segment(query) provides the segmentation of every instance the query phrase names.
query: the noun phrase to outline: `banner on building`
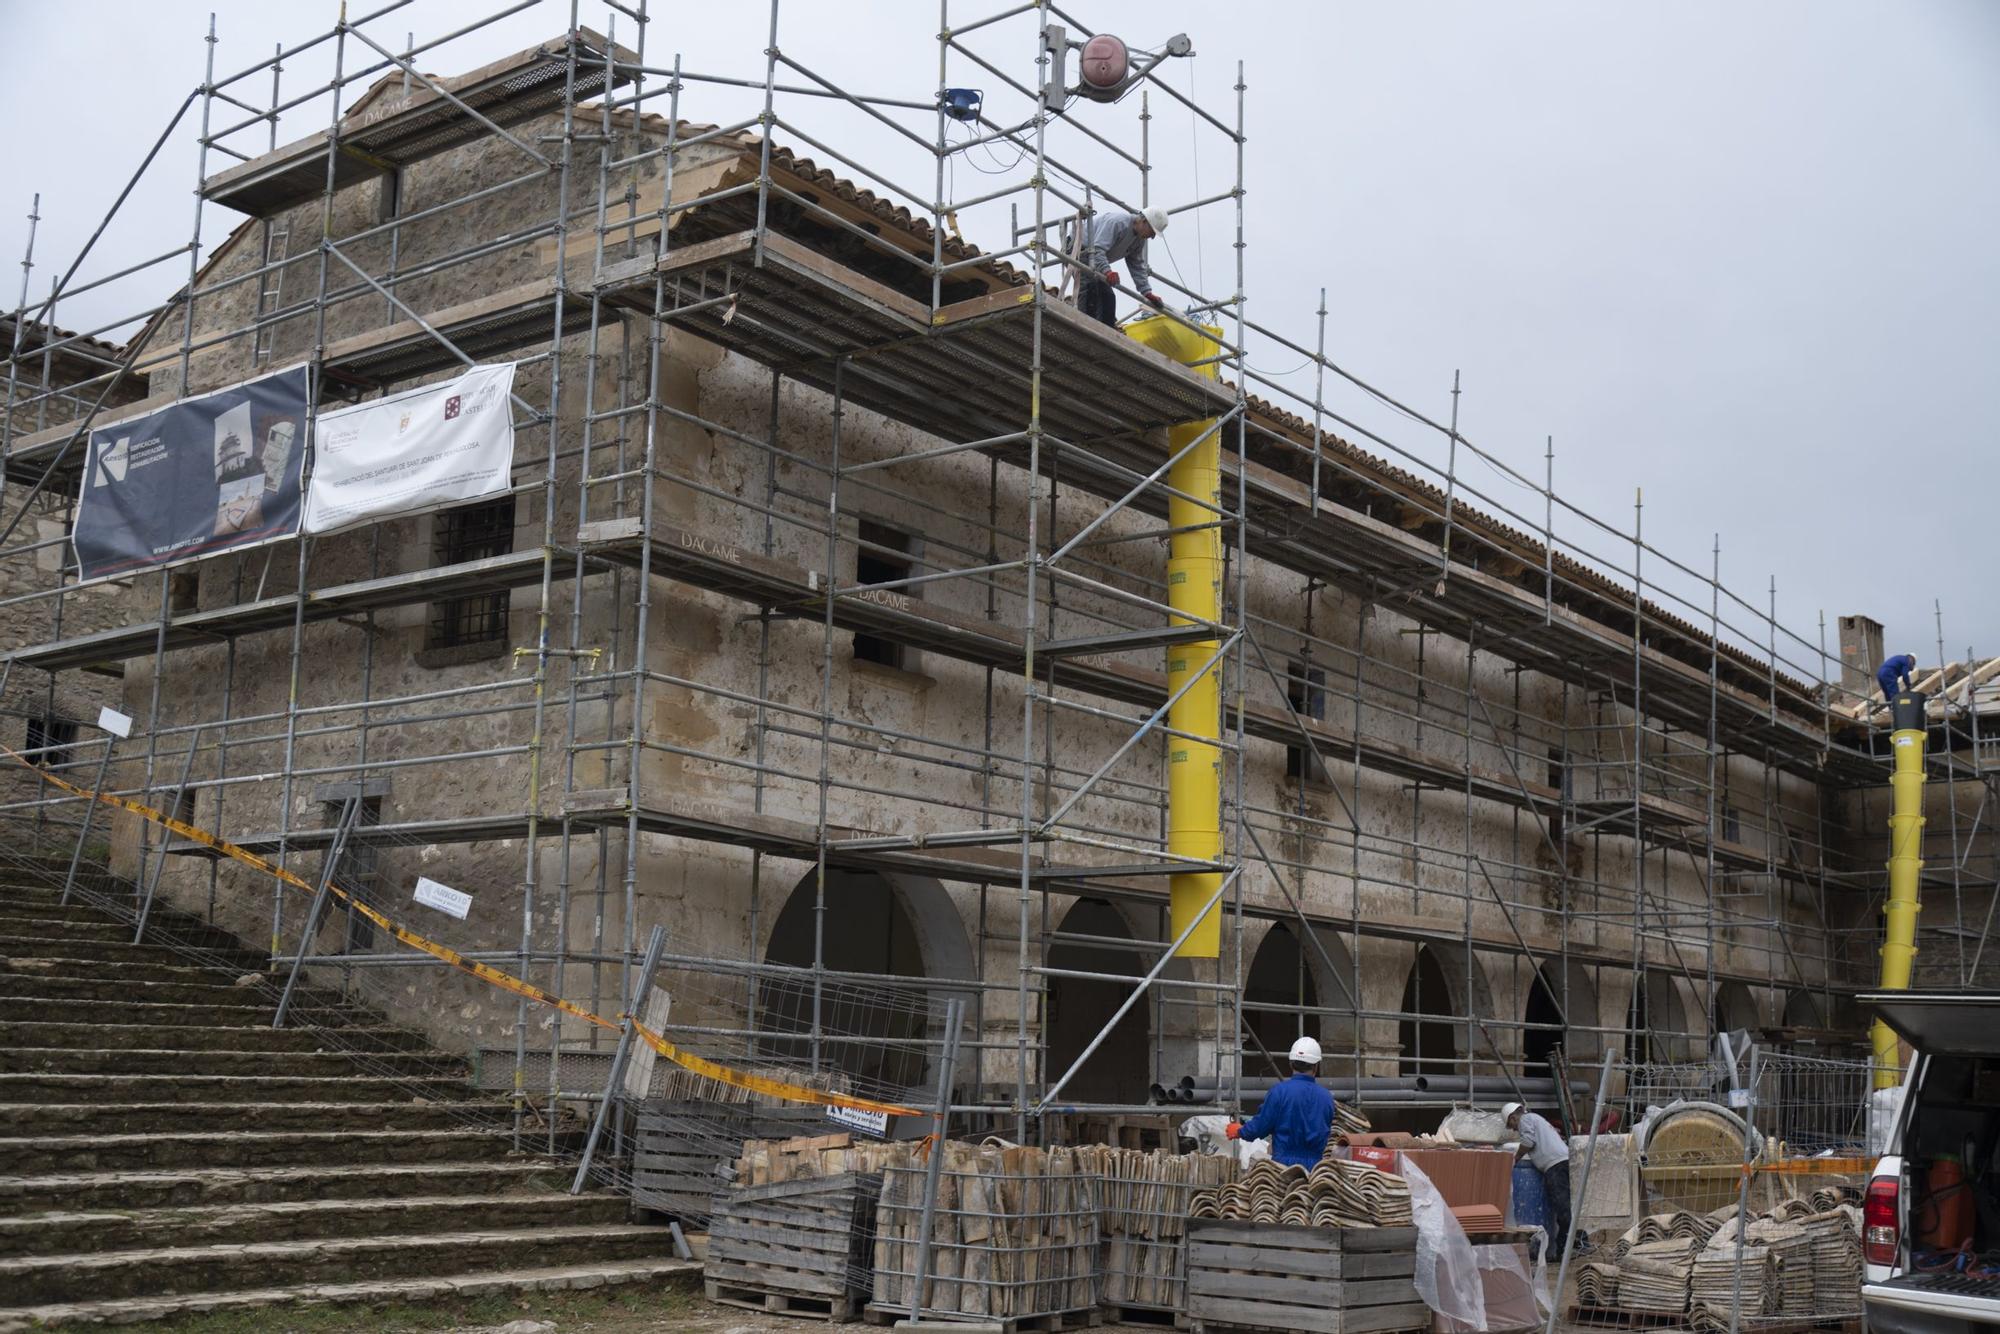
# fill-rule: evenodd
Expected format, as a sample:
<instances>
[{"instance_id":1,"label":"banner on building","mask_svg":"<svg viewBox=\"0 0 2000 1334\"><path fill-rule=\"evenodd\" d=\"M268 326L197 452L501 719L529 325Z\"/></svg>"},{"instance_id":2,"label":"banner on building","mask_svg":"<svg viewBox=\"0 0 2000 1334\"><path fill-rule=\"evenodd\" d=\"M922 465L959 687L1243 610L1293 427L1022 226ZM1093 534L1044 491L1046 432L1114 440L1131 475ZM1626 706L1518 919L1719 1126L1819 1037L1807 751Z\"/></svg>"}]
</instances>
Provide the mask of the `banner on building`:
<instances>
[{"instance_id":1,"label":"banner on building","mask_svg":"<svg viewBox=\"0 0 2000 1334\"><path fill-rule=\"evenodd\" d=\"M300 517L300 478L309 394L308 370L298 367L92 430L73 541L83 580L129 574L297 534Z\"/></svg>"},{"instance_id":2,"label":"banner on building","mask_svg":"<svg viewBox=\"0 0 2000 1334\"><path fill-rule=\"evenodd\" d=\"M307 498L304 526L307 533L325 534L389 517L467 501L505 491L510 485L514 439L511 400L514 365L476 367L455 379L319 415L314 434L314 470Z\"/></svg>"}]
</instances>

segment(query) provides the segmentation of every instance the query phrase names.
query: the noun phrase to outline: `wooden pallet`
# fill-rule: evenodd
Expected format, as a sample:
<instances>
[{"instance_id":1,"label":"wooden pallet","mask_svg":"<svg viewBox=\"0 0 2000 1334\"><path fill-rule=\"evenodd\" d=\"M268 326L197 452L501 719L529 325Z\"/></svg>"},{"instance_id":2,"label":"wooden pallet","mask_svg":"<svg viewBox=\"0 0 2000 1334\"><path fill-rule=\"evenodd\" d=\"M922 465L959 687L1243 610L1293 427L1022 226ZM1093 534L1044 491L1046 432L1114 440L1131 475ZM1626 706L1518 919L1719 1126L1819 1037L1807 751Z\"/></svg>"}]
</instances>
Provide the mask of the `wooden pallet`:
<instances>
[{"instance_id":1,"label":"wooden pallet","mask_svg":"<svg viewBox=\"0 0 2000 1334\"><path fill-rule=\"evenodd\" d=\"M870 1296L874 1209L881 1178L850 1173L828 1178L790 1181L737 1189L714 1198L703 1271L713 1298L741 1306L760 1296L765 1304L751 1307L840 1320L851 1319ZM735 1294L735 1301L713 1297L717 1290Z\"/></svg>"},{"instance_id":2,"label":"wooden pallet","mask_svg":"<svg viewBox=\"0 0 2000 1334\"><path fill-rule=\"evenodd\" d=\"M1276 1330L1323 1334L1381 1334L1430 1328L1431 1314L1414 1287L1416 1229L1412 1228L1335 1229L1219 1220L1190 1220L1187 1241L1187 1317L1193 1334L1214 1330Z\"/></svg>"},{"instance_id":3,"label":"wooden pallet","mask_svg":"<svg viewBox=\"0 0 2000 1334\"><path fill-rule=\"evenodd\" d=\"M828 1320L836 1323L854 1320L859 1313L859 1304L849 1297L832 1297L791 1292L737 1287L714 1280L706 1280L705 1293L707 1302L796 1318Z\"/></svg>"},{"instance_id":4,"label":"wooden pallet","mask_svg":"<svg viewBox=\"0 0 2000 1334\"><path fill-rule=\"evenodd\" d=\"M824 1124L824 1111L818 1108L775 1108L696 1101L653 1101L642 1104L637 1122L633 1164L635 1204L685 1219L706 1218L714 1195L727 1184L723 1169L738 1157L745 1139L776 1138L799 1134Z\"/></svg>"},{"instance_id":5,"label":"wooden pallet","mask_svg":"<svg viewBox=\"0 0 2000 1334\"><path fill-rule=\"evenodd\" d=\"M1099 1304L1108 1323L1135 1326L1147 1326L1163 1328L1184 1328L1186 1319L1185 1314L1173 1308L1151 1305L1106 1301Z\"/></svg>"},{"instance_id":6,"label":"wooden pallet","mask_svg":"<svg viewBox=\"0 0 2000 1334\"><path fill-rule=\"evenodd\" d=\"M1070 1311L1008 1317L982 1316L953 1313L924 1312L923 1319L929 1322L967 1322L991 1328L996 1326L1006 1334L1053 1334L1098 1326L1104 1324L1105 1312L1094 1307ZM863 1318L869 1325L880 1326L890 1325L909 1318L908 1305L889 1306L871 1302L863 1310Z\"/></svg>"}]
</instances>

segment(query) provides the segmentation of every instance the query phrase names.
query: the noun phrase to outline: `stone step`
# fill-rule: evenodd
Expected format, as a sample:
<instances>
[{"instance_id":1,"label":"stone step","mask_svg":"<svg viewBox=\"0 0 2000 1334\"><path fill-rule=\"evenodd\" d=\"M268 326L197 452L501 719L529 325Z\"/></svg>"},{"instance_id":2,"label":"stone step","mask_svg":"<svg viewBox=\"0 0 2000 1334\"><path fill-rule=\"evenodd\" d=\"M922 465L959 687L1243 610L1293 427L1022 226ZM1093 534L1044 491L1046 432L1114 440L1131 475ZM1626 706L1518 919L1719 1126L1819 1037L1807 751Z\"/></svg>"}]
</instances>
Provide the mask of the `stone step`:
<instances>
[{"instance_id":1,"label":"stone step","mask_svg":"<svg viewBox=\"0 0 2000 1334\"><path fill-rule=\"evenodd\" d=\"M700 1280L701 1262L662 1258L475 1272L455 1272L419 1277L302 1285L212 1293L84 1302L0 1310L0 1334L9 1334L54 1325L123 1324L324 1304L377 1307L514 1294L591 1289L642 1284L695 1284ZM262 1320L257 1327L278 1330L280 1322ZM367 1328L366 1319L358 1319L353 1328Z\"/></svg>"},{"instance_id":2,"label":"stone step","mask_svg":"<svg viewBox=\"0 0 2000 1334\"><path fill-rule=\"evenodd\" d=\"M15 959L60 959L79 966L69 970L80 974L90 965L109 963L165 965L248 972L264 970L268 961L266 954L249 951L232 939L228 949L202 951L199 960L185 951L163 943L132 944L129 938L113 940L72 939L45 935L16 935L0 941L0 957Z\"/></svg>"},{"instance_id":3,"label":"stone step","mask_svg":"<svg viewBox=\"0 0 2000 1334\"><path fill-rule=\"evenodd\" d=\"M19 939L55 939L132 944L137 923L113 918L94 909L86 909L67 916L24 915L0 911L0 953L7 953L7 943ZM244 943L228 933L191 922L168 921L158 914L149 917L147 934L142 944L180 945L223 951L242 951ZM49 913L60 913L62 909L49 909Z\"/></svg>"},{"instance_id":4,"label":"stone step","mask_svg":"<svg viewBox=\"0 0 2000 1334\"><path fill-rule=\"evenodd\" d=\"M627 1225L464 1230L417 1236L376 1236L114 1251L106 1253L22 1256L0 1259L0 1308L193 1292L211 1293L320 1281L349 1281L502 1270L528 1266L671 1258L672 1242L667 1227Z\"/></svg>"},{"instance_id":5,"label":"stone step","mask_svg":"<svg viewBox=\"0 0 2000 1334\"><path fill-rule=\"evenodd\" d=\"M17 996L0 991L0 1023L32 1022L59 1015L63 1022L90 1025L151 1025L244 1028L270 1027L278 996L259 988L216 988L211 1000L165 1000L147 986L165 988L165 994L172 994L170 984L144 984L126 989L135 999L78 1004L76 998L52 993L58 990L51 978L42 991ZM315 1026L366 1027L380 1022L380 1017L363 1010L340 1006L334 994L313 992L305 996L305 1007Z\"/></svg>"},{"instance_id":6,"label":"stone step","mask_svg":"<svg viewBox=\"0 0 2000 1334\"><path fill-rule=\"evenodd\" d=\"M184 959L178 963L139 959L99 959L77 958L65 953L30 956L0 953L0 982L9 977L37 978L56 977L67 978L82 996L119 999L129 983L152 982L230 986L240 977L254 974L267 977L263 959L229 968L201 965Z\"/></svg>"},{"instance_id":7,"label":"stone step","mask_svg":"<svg viewBox=\"0 0 2000 1334\"><path fill-rule=\"evenodd\" d=\"M424 1079L394 1076L329 1073L303 1076L264 1074L220 1075L183 1074L149 1075L40 1071L0 1073L0 1103L47 1103L176 1101L198 1103L236 1103L251 1101L383 1102L419 1096L440 1100L466 1096L469 1086L463 1078Z\"/></svg>"},{"instance_id":8,"label":"stone step","mask_svg":"<svg viewBox=\"0 0 2000 1334\"><path fill-rule=\"evenodd\" d=\"M445 1129L469 1124L503 1124L512 1113L510 1101L404 1099L379 1102L286 1102L200 1103L180 1102L0 1104L0 1137L32 1137L91 1134L117 1135L197 1130L210 1132L308 1130L339 1126L355 1129Z\"/></svg>"},{"instance_id":9,"label":"stone step","mask_svg":"<svg viewBox=\"0 0 2000 1334\"><path fill-rule=\"evenodd\" d=\"M62 976L51 970L21 969L0 961L0 1004L25 999L43 1003L89 1001L89 1006L76 1006L78 1018L129 1003L152 1002L182 1006L258 1006L268 1018L281 992L282 978L273 983L260 970L258 984L238 986L224 975L203 971L198 976L204 980L178 981L120 981L113 983L87 977ZM346 1004L336 991L305 987L295 994L295 1003L311 1005L315 1014Z\"/></svg>"},{"instance_id":10,"label":"stone step","mask_svg":"<svg viewBox=\"0 0 2000 1334\"><path fill-rule=\"evenodd\" d=\"M156 1025L75 1022L67 1018L52 1022L0 1022L0 1051L19 1049L56 1050L226 1050L240 1052L316 1052L337 1044L339 1049L378 1052L426 1052L423 1036L403 1028L350 1026L339 1029L336 1037L307 1028L272 1028L267 1014L262 1023L229 1026L203 1022L198 1016L190 1016L190 1022L168 1026Z\"/></svg>"},{"instance_id":11,"label":"stone step","mask_svg":"<svg viewBox=\"0 0 2000 1334\"><path fill-rule=\"evenodd\" d=\"M0 1258L45 1254L193 1247L229 1243L273 1242L454 1232L474 1222L483 1230L626 1223L629 1205L622 1197L602 1192L572 1195L561 1189L536 1192L297 1201L124 1211L53 1211L0 1217Z\"/></svg>"},{"instance_id":12,"label":"stone step","mask_svg":"<svg viewBox=\"0 0 2000 1334\"><path fill-rule=\"evenodd\" d=\"M10 930L32 923L88 925L124 927L126 938L130 938L133 926L133 918L93 905L74 902L66 905L55 902L13 902L0 899L0 921ZM161 915L157 907L153 916Z\"/></svg>"},{"instance_id":13,"label":"stone step","mask_svg":"<svg viewBox=\"0 0 2000 1334\"><path fill-rule=\"evenodd\" d=\"M0 1050L0 1069L21 1073L44 1072L116 1074L320 1076L333 1077L357 1071L356 1057L344 1051L279 1052L171 1049L136 1049L104 1050L28 1048ZM469 1070L466 1061L428 1052L366 1053L368 1068L373 1074L463 1078Z\"/></svg>"},{"instance_id":14,"label":"stone step","mask_svg":"<svg viewBox=\"0 0 2000 1334\"><path fill-rule=\"evenodd\" d=\"M271 1167L90 1172L26 1176L0 1176L0 1213L194 1208L241 1204L389 1198L405 1196L479 1195L568 1185L569 1177L560 1166L541 1156L517 1155L495 1160L398 1164L357 1163Z\"/></svg>"},{"instance_id":15,"label":"stone step","mask_svg":"<svg viewBox=\"0 0 2000 1334\"><path fill-rule=\"evenodd\" d=\"M162 1134L78 1135L0 1138L0 1162L55 1173L213 1167L255 1167L293 1164L390 1163L457 1161L498 1158L511 1150L511 1137L507 1132L452 1128L428 1130L203 1131L199 1130Z\"/></svg>"}]
</instances>

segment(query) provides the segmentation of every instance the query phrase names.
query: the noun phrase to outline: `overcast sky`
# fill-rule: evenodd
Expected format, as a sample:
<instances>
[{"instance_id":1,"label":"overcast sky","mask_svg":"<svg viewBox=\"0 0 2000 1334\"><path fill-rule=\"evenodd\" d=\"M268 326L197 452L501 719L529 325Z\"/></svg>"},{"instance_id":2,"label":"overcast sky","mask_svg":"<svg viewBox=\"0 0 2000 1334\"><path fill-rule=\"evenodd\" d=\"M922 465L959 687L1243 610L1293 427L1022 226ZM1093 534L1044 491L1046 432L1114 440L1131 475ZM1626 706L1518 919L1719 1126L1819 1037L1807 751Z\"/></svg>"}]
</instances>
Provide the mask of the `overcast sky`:
<instances>
[{"instance_id":1,"label":"overcast sky","mask_svg":"<svg viewBox=\"0 0 2000 1334\"><path fill-rule=\"evenodd\" d=\"M1076 4L1078 18L1148 46L1185 30L1198 53L1163 74L1227 122L1238 60L1246 65L1245 256L1249 316L1310 347L1320 288L1327 290L1326 348L1340 366L1441 421L1459 370L1463 436L1536 481L1553 435L1556 492L1626 535L1621 539L1557 511L1558 535L1629 571L1634 492L1643 486L1646 569L1706 616L1707 593L1675 580L1664 556L1706 573L1718 532L1725 585L1761 613L1775 577L1780 622L1805 642L1779 651L1810 676L1820 617L1862 610L1890 625L1892 645L1935 661L1941 603L1946 657L2000 654L2000 593L1993 538L2000 305L2000 5L1983 0L1611 3ZM43 195L31 292L67 267L187 92L201 81L207 7L153 0L0 0L0 104L11 126L0 205L1 302L13 306L32 193ZM937 86L936 4L787 2L778 36L784 53L853 91L925 102ZM198 102L83 270L84 280L186 242L193 224ZM741 5L660 4L647 63L762 79L767 10ZM1230 143L1167 98L1150 97L1154 201L1171 204L1228 190L1235 177ZM781 96L779 114L928 197L933 158L880 125L827 100ZM335 4L228 0L217 5L219 78L329 27ZM1228 203L1177 218L1154 265L1217 297L1234 289L1234 219ZM568 6L551 0L419 59L428 72L454 74L561 31ZM186 279L185 259L61 307L57 321L71 329L113 320L166 297ZM1444 440L1332 378L1326 403L1418 459L1443 462ZM443 36L486 10L457 0L418 0L368 28L384 46ZM1027 15L968 38L1016 80L1033 80L1033 21ZM960 154L946 193L967 199L1025 174L1006 148ZM1062 126L1051 150L1129 198L1138 172ZM1462 457L1464 484L1539 529L1542 496ZM755 112L759 94L690 82L682 113L724 123ZM1078 106L1069 119L1137 150L1138 100ZM1022 105L991 75L955 57L948 82L985 88L994 116L1018 119ZM1252 342L1253 363L1311 399L1313 377L1284 349ZM286 62L287 99L330 71L330 43ZM1005 203L964 214L970 240L1003 244ZM325 127L324 101L287 113L280 143ZM1725 602L1730 638L1763 649L1764 628ZM205 250L241 219L211 206L202 224ZM1009 5L951 0L954 27ZM268 71L230 90L255 105L270 101ZM261 126L232 141L247 152L265 145ZM904 121L928 140L932 119L911 112ZM583 22L605 28L608 11L590 3Z\"/></svg>"}]
</instances>

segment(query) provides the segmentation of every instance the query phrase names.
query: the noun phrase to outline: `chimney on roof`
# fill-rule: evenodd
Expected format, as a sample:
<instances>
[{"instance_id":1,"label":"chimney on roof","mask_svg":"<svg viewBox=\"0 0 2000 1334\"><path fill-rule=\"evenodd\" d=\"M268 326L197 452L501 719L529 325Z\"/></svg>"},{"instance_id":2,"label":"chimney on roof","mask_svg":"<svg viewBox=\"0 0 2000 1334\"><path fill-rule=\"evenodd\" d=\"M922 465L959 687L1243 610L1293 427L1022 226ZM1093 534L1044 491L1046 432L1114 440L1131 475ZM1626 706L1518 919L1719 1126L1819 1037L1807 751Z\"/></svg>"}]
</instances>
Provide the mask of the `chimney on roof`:
<instances>
[{"instance_id":1,"label":"chimney on roof","mask_svg":"<svg viewBox=\"0 0 2000 1334\"><path fill-rule=\"evenodd\" d=\"M1858 614L1839 616L1838 626L1842 669L1840 684L1845 691L1867 697L1874 690L1875 673L1885 656L1884 629L1881 623L1867 616Z\"/></svg>"}]
</instances>

